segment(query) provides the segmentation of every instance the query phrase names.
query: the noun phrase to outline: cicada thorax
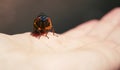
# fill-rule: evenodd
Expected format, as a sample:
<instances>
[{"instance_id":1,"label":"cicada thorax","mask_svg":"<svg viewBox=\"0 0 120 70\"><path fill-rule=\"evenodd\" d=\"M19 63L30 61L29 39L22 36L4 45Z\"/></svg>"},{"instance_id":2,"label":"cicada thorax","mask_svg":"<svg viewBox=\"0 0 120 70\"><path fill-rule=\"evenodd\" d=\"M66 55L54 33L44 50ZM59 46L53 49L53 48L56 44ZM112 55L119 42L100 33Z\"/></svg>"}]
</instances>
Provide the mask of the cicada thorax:
<instances>
[{"instance_id":1,"label":"cicada thorax","mask_svg":"<svg viewBox=\"0 0 120 70\"><path fill-rule=\"evenodd\" d=\"M52 26L52 24L47 20L43 21L40 19L35 21L35 25L34 25L37 31L38 30L39 31L40 30L44 31L51 30Z\"/></svg>"}]
</instances>

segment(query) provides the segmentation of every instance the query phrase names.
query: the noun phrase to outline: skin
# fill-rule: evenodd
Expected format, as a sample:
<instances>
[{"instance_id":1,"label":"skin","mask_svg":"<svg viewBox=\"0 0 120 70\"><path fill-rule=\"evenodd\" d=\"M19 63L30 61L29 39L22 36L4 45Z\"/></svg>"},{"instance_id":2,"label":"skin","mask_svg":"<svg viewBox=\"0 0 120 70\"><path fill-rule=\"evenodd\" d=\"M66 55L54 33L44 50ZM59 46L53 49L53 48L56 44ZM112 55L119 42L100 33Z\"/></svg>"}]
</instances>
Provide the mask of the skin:
<instances>
[{"instance_id":1,"label":"skin","mask_svg":"<svg viewBox=\"0 0 120 70\"><path fill-rule=\"evenodd\" d=\"M39 39L30 35L30 31L25 33L12 35L0 34L0 70L119 70L120 66L120 8L115 8L99 20L91 20L80 25L60 35L61 34L57 34L57 36L54 36L50 31L48 34L49 40L47 37L43 36L39 37L41 38Z\"/></svg>"}]
</instances>

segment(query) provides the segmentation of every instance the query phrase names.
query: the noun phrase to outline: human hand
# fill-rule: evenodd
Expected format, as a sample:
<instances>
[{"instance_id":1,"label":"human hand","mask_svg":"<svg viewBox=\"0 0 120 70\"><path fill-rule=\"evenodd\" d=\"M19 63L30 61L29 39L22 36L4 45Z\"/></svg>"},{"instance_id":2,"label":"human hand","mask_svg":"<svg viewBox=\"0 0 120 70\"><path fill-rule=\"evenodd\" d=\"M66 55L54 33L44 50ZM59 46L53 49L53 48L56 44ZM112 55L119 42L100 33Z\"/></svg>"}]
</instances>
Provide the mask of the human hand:
<instances>
[{"instance_id":1,"label":"human hand","mask_svg":"<svg viewBox=\"0 0 120 70\"><path fill-rule=\"evenodd\" d=\"M85 23L60 35L59 33L57 37L51 34L53 33L48 33L49 39L43 36L40 37L40 39L34 37L30 35L30 32L25 33L21 34L12 35L0 34L0 70L118 70L118 69L120 65L120 37L119 39L120 33L120 8L117 8L115 9L106 15L100 20L92 20Z\"/></svg>"}]
</instances>

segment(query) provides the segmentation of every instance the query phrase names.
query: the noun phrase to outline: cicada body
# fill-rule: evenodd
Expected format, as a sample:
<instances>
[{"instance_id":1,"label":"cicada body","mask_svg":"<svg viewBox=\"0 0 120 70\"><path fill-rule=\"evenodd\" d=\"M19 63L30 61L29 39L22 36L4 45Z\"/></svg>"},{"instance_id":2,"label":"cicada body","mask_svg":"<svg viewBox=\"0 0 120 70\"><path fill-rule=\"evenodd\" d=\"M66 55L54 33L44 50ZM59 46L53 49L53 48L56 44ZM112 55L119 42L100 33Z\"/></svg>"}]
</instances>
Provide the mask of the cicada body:
<instances>
[{"instance_id":1,"label":"cicada body","mask_svg":"<svg viewBox=\"0 0 120 70\"><path fill-rule=\"evenodd\" d=\"M54 29L52 23L51 18L45 15L39 15L41 16L37 16L34 20L33 26L33 30L32 35L36 37L41 37L39 36L45 35L48 39L49 37L47 35L49 31L52 31L54 35Z\"/></svg>"}]
</instances>

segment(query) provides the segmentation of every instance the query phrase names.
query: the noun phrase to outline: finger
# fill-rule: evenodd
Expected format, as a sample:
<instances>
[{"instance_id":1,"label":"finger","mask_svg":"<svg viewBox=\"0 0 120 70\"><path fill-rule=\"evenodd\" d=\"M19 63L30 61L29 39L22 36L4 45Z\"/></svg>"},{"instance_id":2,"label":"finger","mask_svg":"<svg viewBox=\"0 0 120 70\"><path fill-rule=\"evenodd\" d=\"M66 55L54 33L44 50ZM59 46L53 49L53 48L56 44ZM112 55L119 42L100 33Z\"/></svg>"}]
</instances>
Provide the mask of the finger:
<instances>
[{"instance_id":1,"label":"finger","mask_svg":"<svg viewBox=\"0 0 120 70\"><path fill-rule=\"evenodd\" d=\"M84 23L68 31L62 34L64 35L71 36L69 37L74 37L75 38L76 37L77 38L85 35L90 31L92 30L94 26L98 23L98 20L91 20L89 21Z\"/></svg>"},{"instance_id":2,"label":"finger","mask_svg":"<svg viewBox=\"0 0 120 70\"><path fill-rule=\"evenodd\" d=\"M105 39L108 40L109 40L120 45L120 24L119 26L115 28L115 30Z\"/></svg>"},{"instance_id":3,"label":"finger","mask_svg":"<svg viewBox=\"0 0 120 70\"><path fill-rule=\"evenodd\" d=\"M95 30L91 31L92 32L88 35L92 36L96 36L100 38L101 39L105 39L109 34L109 32L110 34L112 30L117 26L118 26L118 25L120 22L120 8L116 8L102 18L99 23L94 29Z\"/></svg>"}]
</instances>

